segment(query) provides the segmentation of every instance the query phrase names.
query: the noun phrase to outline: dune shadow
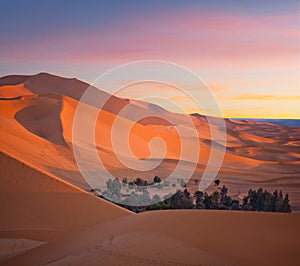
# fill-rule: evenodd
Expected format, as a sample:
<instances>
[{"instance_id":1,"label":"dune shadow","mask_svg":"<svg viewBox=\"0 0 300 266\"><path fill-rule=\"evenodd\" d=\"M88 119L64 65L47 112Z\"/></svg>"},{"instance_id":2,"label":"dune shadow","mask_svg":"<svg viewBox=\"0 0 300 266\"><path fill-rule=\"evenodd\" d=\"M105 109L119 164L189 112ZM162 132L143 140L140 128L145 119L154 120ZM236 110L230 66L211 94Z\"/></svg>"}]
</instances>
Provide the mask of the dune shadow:
<instances>
[{"instance_id":1,"label":"dune shadow","mask_svg":"<svg viewBox=\"0 0 300 266\"><path fill-rule=\"evenodd\" d=\"M17 122L28 131L35 135L55 144L60 145L66 145L63 135L63 129L62 124L60 119L60 115L62 108L62 104L61 97L57 98L49 97L39 97L32 100L32 104L31 105L20 110L16 113L14 117Z\"/></svg>"}]
</instances>

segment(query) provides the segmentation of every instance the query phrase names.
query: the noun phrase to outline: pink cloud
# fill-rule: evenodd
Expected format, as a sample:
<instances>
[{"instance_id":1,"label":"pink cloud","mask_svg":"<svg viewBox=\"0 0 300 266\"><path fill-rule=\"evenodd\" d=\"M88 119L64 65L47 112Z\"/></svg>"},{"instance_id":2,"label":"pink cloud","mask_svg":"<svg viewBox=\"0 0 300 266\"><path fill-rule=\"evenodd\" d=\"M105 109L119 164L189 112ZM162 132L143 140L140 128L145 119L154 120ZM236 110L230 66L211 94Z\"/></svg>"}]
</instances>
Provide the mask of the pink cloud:
<instances>
[{"instance_id":1,"label":"pink cloud","mask_svg":"<svg viewBox=\"0 0 300 266\"><path fill-rule=\"evenodd\" d=\"M264 60L271 60L273 65L275 57L278 64L299 54L299 34L297 26L297 16L293 14L281 16L248 16L237 14L230 15L198 13L191 11L178 12L170 14L156 14L149 17L141 17L137 16L120 25L115 25L107 28L103 27L90 29L86 31L70 32L56 36L48 36L42 39L25 40L23 44L11 44L8 49L6 44L6 57L11 58L41 60L55 60L59 59L82 62L107 62L114 63L131 60L148 59L152 58L186 62L193 64L201 64L201 60L227 60L240 63L244 60L260 63Z\"/></svg>"}]
</instances>

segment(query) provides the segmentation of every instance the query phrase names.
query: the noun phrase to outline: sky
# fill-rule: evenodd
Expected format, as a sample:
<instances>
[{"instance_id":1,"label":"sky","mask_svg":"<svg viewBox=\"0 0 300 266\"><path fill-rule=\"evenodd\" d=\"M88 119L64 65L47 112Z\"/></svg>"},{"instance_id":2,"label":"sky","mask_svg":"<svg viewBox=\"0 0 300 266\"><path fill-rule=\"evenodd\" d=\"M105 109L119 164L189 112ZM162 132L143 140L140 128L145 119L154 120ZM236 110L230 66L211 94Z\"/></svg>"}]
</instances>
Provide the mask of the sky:
<instances>
[{"instance_id":1,"label":"sky","mask_svg":"<svg viewBox=\"0 0 300 266\"><path fill-rule=\"evenodd\" d=\"M99 1L31 1L1 0L0 33L0 76L12 74L33 74L45 72L67 77L74 77L92 83L100 75L111 68L137 60L159 60L168 61L184 66L198 75L212 89L225 117L251 118L300 118L300 31L300 1L261 0L247 1L228 0L210 1ZM190 113L200 111L191 107L184 97L180 98L176 93L170 93L170 88L156 84L152 86L132 86L129 95L121 95L134 98L142 92L148 95L155 90L170 97ZM189 89L199 90L195 85ZM173 109L166 104L166 108Z\"/></svg>"}]
</instances>

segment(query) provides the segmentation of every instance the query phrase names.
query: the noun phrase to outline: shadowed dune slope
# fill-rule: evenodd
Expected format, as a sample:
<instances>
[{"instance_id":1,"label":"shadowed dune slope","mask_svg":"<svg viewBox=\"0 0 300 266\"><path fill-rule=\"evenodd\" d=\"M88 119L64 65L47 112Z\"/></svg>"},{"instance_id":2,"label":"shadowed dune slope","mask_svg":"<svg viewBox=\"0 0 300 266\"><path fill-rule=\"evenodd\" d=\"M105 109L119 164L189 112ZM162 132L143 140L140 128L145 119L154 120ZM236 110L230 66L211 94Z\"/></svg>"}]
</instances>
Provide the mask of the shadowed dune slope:
<instances>
[{"instance_id":1,"label":"shadowed dune slope","mask_svg":"<svg viewBox=\"0 0 300 266\"><path fill-rule=\"evenodd\" d=\"M0 153L0 211L1 215L0 224L0 237L19 237L44 241L57 238L69 232L90 226L95 224L99 224L110 221L117 218L131 214L131 212L114 205L106 201L89 194L72 185L53 176L41 172L3 153Z\"/></svg>"},{"instance_id":2,"label":"shadowed dune slope","mask_svg":"<svg viewBox=\"0 0 300 266\"><path fill-rule=\"evenodd\" d=\"M62 106L61 96L53 97L40 97L38 100L37 97L32 98L27 96L28 100L26 100L32 102L28 106L22 109L15 113L14 117L17 122L28 130L34 134L51 142L57 144L65 145L65 141L64 141L61 122L59 118Z\"/></svg>"},{"instance_id":3,"label":"shadowed dune slope","mask_svg":"<svg viewBox=\"0 0 300 266\"><path fill-rule=\"evenodd\" d=\"M155 116L160 115L167 120L172 118L177 126L184 127L186 118L190 116L196 127L199 136L200 146L200 153L198 165L189 188L192 191L196 190L195 179L201 179L206 164L211 153L212 144L216 144L217 155L221 153L217 149L227 146L224 160L218 176L222 183L228 186L232 195L241 197L251 188L262 187L270 191L277 189L289 193L293 210L298 210L300 206L299 178L300 168L300 129L266 123L226 120L227 143L218 140L211 142L210 127L205 117L198 114L186 115L172 113L155 105L139 101L124 99L112 96L101 112L101 120L96 127L96 142L101 159L113 176L133 178L140 177L150 180L156 175L165 178L174 170L180 157L181 145L174 123L169 123ZM83 179L77 167L73 152L72 136L73 118L79 99L89 85L76 79L65 78L43 73L30 76L7 76L0 79L0 150L8 153L34 167L45 171L86 190L90 188ZM166 145L166 158L161 165L152 171L133 171L120 162L112 148L111 135L111 128L117 117L120 123L118 127L121 137L137 114L146 114L151 117L135 124L130 133L129 138L132 153L139 158L146 159L153 150L154 159L160 159L164 147L158 143L150 141L157 137L163 139ZM93 106L99 98L95 98L90 104L84 104L82 133L82 140L79 144L88 149L92 144L85 131L92 125L91 116L99 111ZM183 138L190 151L195 146L188 132ZM95 169L95 164L91 163L86 167L95 173L95 177L99 177L101 173ZM117 116L118 111L125 106L130 106L129 111L122 116ZM97 90L97 97L107 97L108 93ZM188 160L195 153L189 152L184 160ZM120 138L117 138L120 144L127 142ZM218 125L218 119L214 118L213 123ZM122 149L118 149L119 155L123 156ZM188 171L188 166L182 170Z\"/></svg>"},{"instance_id":4,"label":"shadowed dune slope","mask_svg":"<svg viewBox=\"0 0 300 266\"><path fill-rule=\"evenodd\" d=\"M0 247L6 250L0 254L0 260L6 265L122 265L283 265L299 265L300 259L299 247L300 243L300 215L244 212L202 211L190 210L151 212L136 215L84 191L91 189L79 172L74 156L72 138L73 118L80 98L89 85L76 79L68 79L44 73L31 76L7 76L0 79ZM120 98L112 96L101 112L102 120L96 123L95 139L97 150L108 170L118 177L153 179L154 174L164 178L174 170L180 158L180 140L173 124L184 127L186 118L191 117L199 134L200 154L196 171L187 187L192 192L198 188L194 180L201 178L212 144L209 126L203 116L196 114L190 116L173 113L152 104ZM228 187L234 198L242 199L248 189L262 187L271 191L282 189L290 194L293 210L300 209L299 175L300 171L300 129L266 123L226 120L228 142L217 140L216 150L226 145L226 155L217 177ZM118 161L111 142L111 128L117 117L120 123L118 129L121 134L135 118L137 113L152 116L135 124L128 137L134 155L142 159L150 155L149 144L154 137L164 138L167 149L165 161L152 172L133 172ZM91 117L98 113L96 98L83 106L83 128L77 145L88 151L91 144L87 130L92 123ZM97 179L102 174L91 161L87 168ZM194 144L187 129L184 138L191 151ZM125 106L130 106L129 111L121 117L116 115ZM97 90L97 96L102 97L110 96L105 92ZM168 123L155 115L161 115L167 120L172 118L174 123ZM187 156L185 171L190 167ZM88 163L90 156L83 157ZM213 184L211 189L217 190Z\"/></svg>"},{"instance_id":5,"label":"shadowed dune slope","mask_svg":"<svg viewBox=\"0 0 300 266\"><path fill-rule=\"evenodd\" d=\"M249 212L244 213L221 211L193 211L181 210L179 211L158 211L139 214L121 218L106 224L89 228L53 242L40 246L12 259L7 265L43 265L47 264L54 265L144 265L299 265L300 257L298 249L300 242L300 232L299 228L300 214L272 214Z\"/></svg>"},{"instance_id":6,"label":"shadowed dune slope","mask_svg":"<svg viewBox=\"0 0 300 266\"><path fill-rule=\"evenodd\" d=\"M15 85L23 83L32 76L28 75L9 75L0 78L0 86L7 85Z\"/></svg>"}]
</instances>

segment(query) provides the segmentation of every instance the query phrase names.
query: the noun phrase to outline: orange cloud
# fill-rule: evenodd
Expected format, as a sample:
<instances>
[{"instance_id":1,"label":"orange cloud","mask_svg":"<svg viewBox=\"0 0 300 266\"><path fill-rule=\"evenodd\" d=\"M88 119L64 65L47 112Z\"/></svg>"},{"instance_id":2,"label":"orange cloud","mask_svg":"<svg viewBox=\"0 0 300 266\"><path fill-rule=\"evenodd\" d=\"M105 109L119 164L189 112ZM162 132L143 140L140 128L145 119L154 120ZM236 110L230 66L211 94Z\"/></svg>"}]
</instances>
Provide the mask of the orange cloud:
<instances>
[{"instance_id":1,"label":"orange cloud","mask_svg":"<svg viewBox=\"0 0 300 266\"><path fill-rule=\"evenodd\" d=\"M255 100L264 101L299 101L300 103L300 95L266 95L248 94L241 94L243 95L238 95L232 98L234 100L250 100L257 101Z\"/></svg>"}]
</instances>

